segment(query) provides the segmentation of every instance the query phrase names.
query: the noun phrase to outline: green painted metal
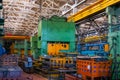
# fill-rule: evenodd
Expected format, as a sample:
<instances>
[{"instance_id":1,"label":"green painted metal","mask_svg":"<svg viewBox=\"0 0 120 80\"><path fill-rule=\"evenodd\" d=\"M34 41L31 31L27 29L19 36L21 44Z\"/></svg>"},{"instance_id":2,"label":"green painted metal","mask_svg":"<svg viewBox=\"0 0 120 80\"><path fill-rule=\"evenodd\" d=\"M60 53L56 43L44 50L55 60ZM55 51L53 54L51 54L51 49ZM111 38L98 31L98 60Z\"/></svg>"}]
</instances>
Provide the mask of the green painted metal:
<instances>
[{"instance_id":1,"label":"green painted metal","mask_svg":"<svg viewBox=\"0 0 120 80\"><path fill-rule=\"evenodd\" d=\"M19 40L21 41L17 40L19 41L15 41L15 48L18 49L25 49L27 46L27 49L31 49L30 46L30 45L29 41L25 40Z\"/></svg>"},{"instance_id":2,"label":"green painted metal","mask_svg":"<svg viewBox=\"0 0 120 80\"><path fill-rule=\"evenodd\" d=\"M18 49L24 49L24 41L15 41L15 48Z\"/></svg>"},{"instance_id":3,"label":"green painted metal","mask_svg":"<svg viewBox=\"0 0 120 80\"><path fill-rule=\"evenodd\" d=\"M21 49L20 48L16 49L18 50L18 53L17 53L19 57L21 54Z\"/></svg>"},{"instance_id":4,"label":"green painted metal","mask_svg":"<svg viewBox=\"0 0 120 80\"><path fill-rule=\"evenodd\" d=\"M38 44L37 45L38 37L37 36L33 36L30 38L31 48L34 59L37 59L40 55L41 54L37 51L39 51L37 46Z\"/></svg>"},{"instance_id":5,"label":"green painted metal","mask_svg":"<svg viewBox=\"0 0 120 80\"><path fill-rule=\"evenodd\" d=\"M0 43L3 47L4 46L4 42L3 39L0 39Z\"/></svg>"},{"instance_id":6,"label":"green painted metal","mask_svg":"<svg viewBox=\"0 0 120 80\"><path fill-rule=\"evenodd\" d=\"M31 45L32 50L33 49L37 48L37 36L32 36L30 39Z\"/></svg>"},{"instance_id":7,"label":"green painted metal","mask_svg":"<svg viewBox=\"0 0 120 80\"><path fill-rule=\"evenodd\" d=\"M3 36L4 34L4 26L3 28L4 24L4 19L2 10L3 8L2 1L0 1L0 12L1 10L0 15L0 36Z\"/></svg>"},{"instance_id":8,"label":"green painted metal","mask_svg":"<svg viewBox=\"0 0 120 80\"><path fill-rule=\"evenodd\" d=\"M27 57L28 53L28 41L26 40L24 40L24 53Z\"/></svg>"},{"instance_id":9,"label":"green painted metal","mask_svg":"<svg viewBox=\"0 0 120 80\"><path fill-rule=\"evenodd\" d=\"M108 7L106 10L106 11L108 15L109 30L108 36L108 40L110 47L111 48L110 53L112 56L111 58L113 59L112 72L112 80L119 80L120 78L120 21L119 23L120 19L119 20L120 12L120 8L117 6L111 6L113 7Z\"/></svg>"},{"instance_id":10,"label":"green painted metal","mask_svg":"<svg viewBox=\"0 0 120 80\"><path fill-rule=\"evenodd\" d=\"M18 55L20 55L22 49L23 51L24 49L24 55L26 55L27 57L28 53L28 49L29 51L31 49L30 44L31 43L27 40L19 40L17 41L16 39L15 44L15 49L18 50Z\"/></svg>"},{"instance_id":11,"label":"green painted metal","mask_svg":"<svg viewBox=\"0 0 120 80\"><path fill-rule=\"evenodd\" d=\"M47 43L50 42L56 42L69 43L70 47L69 51L75 51L75 24L72 22L66 22L66 19L62 17L52 16L54 17L52 17L49 19L44 19L39 22L38 29L38 47L40 50L40 55L47 55Z\"/></svg>"}]
</instances>

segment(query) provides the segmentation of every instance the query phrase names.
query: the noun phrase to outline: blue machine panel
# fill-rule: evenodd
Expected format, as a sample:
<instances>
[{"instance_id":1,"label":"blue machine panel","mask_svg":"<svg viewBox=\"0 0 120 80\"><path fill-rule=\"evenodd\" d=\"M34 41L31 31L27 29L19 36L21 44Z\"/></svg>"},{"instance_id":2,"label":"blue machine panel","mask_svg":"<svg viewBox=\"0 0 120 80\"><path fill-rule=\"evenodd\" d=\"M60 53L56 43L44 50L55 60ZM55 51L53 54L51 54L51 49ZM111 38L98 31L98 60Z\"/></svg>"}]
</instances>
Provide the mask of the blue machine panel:
<instances>
[{"instance_id":1,"label":"blue machine panel","mask_svg":"<svg viewBox=\"0 0 120 80\"><path fill-rule=\"evenodd\" d=\"M95 44L86 44L82 46L81 45L81 49L79 50L81 55L94 56L108 56L109 54L109 52L107 51L105 51L105 45L108 43L97 43ZM78 46L80 47L80 45Z\"/></svg>"}]
</instances>

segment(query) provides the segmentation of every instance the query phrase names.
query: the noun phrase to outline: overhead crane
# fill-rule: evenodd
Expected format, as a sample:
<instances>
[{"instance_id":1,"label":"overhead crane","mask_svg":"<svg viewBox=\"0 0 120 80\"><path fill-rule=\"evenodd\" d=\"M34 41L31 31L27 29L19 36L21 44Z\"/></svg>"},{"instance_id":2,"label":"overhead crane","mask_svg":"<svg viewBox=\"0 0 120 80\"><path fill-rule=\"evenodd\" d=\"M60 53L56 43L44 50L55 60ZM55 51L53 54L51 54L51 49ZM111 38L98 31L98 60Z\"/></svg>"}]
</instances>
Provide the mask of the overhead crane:
<instances>
[{"instance_id":1,"label":"overhead crane","mask_svg":"<svg viewBox=\"0 0 120 80\"><path fill-rule=\"evenodd\" d=\"M70 21L77 22L86 18L87 17L91 16L103 10L105 10L106 7L107 9L107 7L115 4L119 2L120 2L120 0L98 0L98 1L91 5L81 10L75 14L69 17L68 18L68 23Z\"/></svg>"},{"instance_id":2,"label":"overhead crane","mask_svg":"<svg viewBox=\"0 0 120 80\"><path fill-rule=\"evenodd\" d=\"M96 2L89 6L81 10L75 14L69 17L68 18L67 20L68 22L71 21L75 22L77 24L81 21L82 21L89 17L94 16L94 15L99 13L103 11L108 7L115 4L120 2L120 0L97 0ZM89 41L94 40L95 40L95 37L92 37L92 40L90 36L90 38L88 37L84 39L86 41L91 40ZM105 37L104 35L103 37Z\"/></svg>"}]
</instances>

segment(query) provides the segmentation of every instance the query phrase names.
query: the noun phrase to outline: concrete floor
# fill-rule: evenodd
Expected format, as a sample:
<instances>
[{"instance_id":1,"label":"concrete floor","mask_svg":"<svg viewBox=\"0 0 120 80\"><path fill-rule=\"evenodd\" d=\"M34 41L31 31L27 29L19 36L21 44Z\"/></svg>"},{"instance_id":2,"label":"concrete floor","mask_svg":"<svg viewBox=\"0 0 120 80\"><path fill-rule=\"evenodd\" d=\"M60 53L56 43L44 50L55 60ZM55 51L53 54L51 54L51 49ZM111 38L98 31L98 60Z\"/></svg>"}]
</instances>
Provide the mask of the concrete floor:
<instances>
[{"instance_id":1,"label":"concrete floor","mask_svg":"<svg viewBox=\"0 0 120 80\"><path fill-rule=\"evenodd\" d=\"M29 80L48 80L48 79L41 76L42 75L37 74L33 73L35 74L28 74L23 72L22 75L22 77L25 77Z\"/></svg>"}]
</instances>

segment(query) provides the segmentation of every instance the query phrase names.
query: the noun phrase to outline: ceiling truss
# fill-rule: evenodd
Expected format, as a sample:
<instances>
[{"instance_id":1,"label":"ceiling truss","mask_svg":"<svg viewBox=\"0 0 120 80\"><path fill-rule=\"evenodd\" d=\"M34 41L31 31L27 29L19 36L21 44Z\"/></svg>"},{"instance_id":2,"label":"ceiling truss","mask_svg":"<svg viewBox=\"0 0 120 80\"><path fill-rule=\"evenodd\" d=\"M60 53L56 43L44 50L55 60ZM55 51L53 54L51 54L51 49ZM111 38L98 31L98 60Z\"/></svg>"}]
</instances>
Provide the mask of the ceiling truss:
<instances>
[{"instance_id":1,"label":"ceiling truss","mask_svg":"<svg viewBox=\"0 0 120 80\"><path fill-rule=\"evenodd\" d=\"M66 16L66 17L71 15L75 13L79 10L83 8L84 7L88 6L88 4L90 4L96 1L97 0L3 0L5 21L4 29L5 27L5 34L8 35L6 34L17 35L26 35L30 36L36 34L38 31L38 22L40 18L41 20L41 17L49 18L54 15L57 15Z\"/></svg>"},{"instance_id":2,"label":"ceiling truss","mask_svg":"<svg viewBox=\"0 0 120 80\"><path fill-rule=\"evenodd\" d=\"M31 0L4 0L3 3L4 7L5 23L4 28L5 26L5 32L6 34L19 35L32 35L36 33L33 31L35 31L38 24L38 20L40 15L40 6L37 4L35 4L35 1Z\"/></svg>"}]
</instances>

